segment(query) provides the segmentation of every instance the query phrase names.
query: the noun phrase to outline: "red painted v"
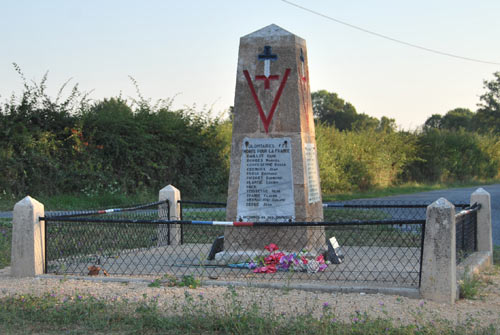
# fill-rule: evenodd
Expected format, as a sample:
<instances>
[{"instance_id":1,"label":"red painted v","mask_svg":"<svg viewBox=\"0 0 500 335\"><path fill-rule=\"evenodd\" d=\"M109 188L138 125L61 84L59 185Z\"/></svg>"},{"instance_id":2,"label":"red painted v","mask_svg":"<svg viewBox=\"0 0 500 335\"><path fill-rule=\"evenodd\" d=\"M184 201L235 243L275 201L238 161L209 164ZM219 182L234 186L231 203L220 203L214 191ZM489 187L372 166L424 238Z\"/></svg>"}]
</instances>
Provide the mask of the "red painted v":
<instances>
[{"instance_id":1,"label":"red painted v","mask_svg":"<svg viewBox=\"0 0 500 335\"><path fill-rule=\"evenodd\" d=\"M288 68L286 70L275 97L271 108L268 116L266 116L263 109L250 76L248 71L244 70L243 72L247 81L259 113L260 117L265 129L266 133L268 133L269 126L270 124L281 95L286 83L291 70Z\"/></svg>"}]
</instances>

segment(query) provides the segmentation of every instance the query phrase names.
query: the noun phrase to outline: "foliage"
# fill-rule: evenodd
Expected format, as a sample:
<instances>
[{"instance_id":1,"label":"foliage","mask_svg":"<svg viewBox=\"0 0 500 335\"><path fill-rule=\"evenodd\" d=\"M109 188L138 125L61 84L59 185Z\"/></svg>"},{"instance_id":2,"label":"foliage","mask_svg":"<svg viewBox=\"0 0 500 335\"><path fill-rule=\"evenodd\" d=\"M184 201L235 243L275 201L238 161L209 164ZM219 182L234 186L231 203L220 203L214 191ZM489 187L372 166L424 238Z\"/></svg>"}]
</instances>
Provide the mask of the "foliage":
<instances>
[{"instance_id":1,"label":"foliage","mask_svg":"<svg viewBox=\"0 0 500 335\"><path fill-rule=\"evenodd\" d=\"M396 130L395 120L383 116L380 121L376 118L367 115L363 113L358 114L354 106L350 103L343 100L335 93L324 90L320 90L312 93L311 96L313 108L313 112L318 121L327 125L333 126L341 131L348 130L362 130L375 129L379 131L391 132Z\"/></svg>"},{"instance_id":2,"label":"foliage","mask_svg":"<svg viewBox=\"0 0 500 335\"><path fill-rule=\"evenodd\" d=\"M481 283L477 275L466 272L461 280L459 280L459 295L461 299L474 299L477 297Z\"/></svg>"},{"instance_id":3,"label":"foliage","mask_svg":"<svg viewBox=\"0 0 500 335\"><path fill-rule=\"evenodd\" d=\"M0 108L0 192L21 196L26 194L39 195L50 195L60 193L84 193L90 195L104 193L132 193L152 189L157 190L168 184L174 184L186 194L200 194L223 193L226 189L228 166L220 163L226 153L222 151L225 139L219 137L219 121L210 120L206 115L190 109L171 111L168 104L152 104L141 96L139 101L128 102L120 97L89 103L76 86L65 100L59 96L54 100L45 93L46 75L39 84L25 82L24 91L19 98L13 97Z\"/></svg>"},{"instance_id":4,"label":"foliage","mask_svg":"<svg viewBox=\"0 0 500 335\"><path fill-rule=\"evenodd\" d=\"M10 265L11 250L12 228L12 223L10 219L0 219L0 269Z\"/></svg>"},{"instance_id":5,"label":"foliage","mask_svg":"<svg viewBox=\"0 0 500 335\"><path fill-rule=\"evenodd\" d=\"M434 182L459 181L464 181L479 178L494 178L498 176L500 164L500 138L492 136L489 137L461 130L459 131L451 131L435 129L431 129L417 136L417 143L419 159L414 161L409 168L405 177L412 180Z\"/></svg>"},{"instance_id":6,"label":"foliage","mask_svg":"<svg viewBox=\"0 0 500 335\"><path fill-rule=\"evenodd\" d=\"M180 280L175 276L168 274L166 274L160 278L155 278L152 282L148 284L148 287L159 287L163 286L172 287L186 287L191 289L195 289L201 286L201 280L197 279L191 275L184 275Z\"/></svg>"},{"instance_id":7,"label":"foliage","mask_svg":"<svg viewBox=\"0 0 500 335\"><path fill-rule=\"evenodd\" d=\"M484 87L486 91L480 98L481 102L474 121L476 129L486 132L491 132L500 133L500 72L493 73L494 79L490 81L484 80Z\"/></svg>"},{"instance_id":8,"label":"foliage","mask_svg":"<svg viewBox=\"0 0 500 335\"><path fill-rule=\"evenodd\" d=\"M79 91L76 84L64 98L65 83L54 100L46 94L46 75L39 84L26 81L18 66L15 67L24 81L24 90L19 97L14 96L0 106L0 200L10 202L29 193L38 198L53 198L58 195L69 197L76 194L92 199L99 195L124 202L130 194L144 194L154 198L157 191L168 184L173 184L182 191L184 197L194 196L198 199L224 199L227 188L232 129L232 122L209 118L206 113L191 109L171 110L171 100L160 100L154 104L142 96L135 81L138 99L131 101L116 97L90 102L86 94ZM496 80L484 82L487 91L481 98L483 105L478 113L458 108L448 112L445 116L433 115L426 123L422 132L397 132L394 119L383 117L379 120L357 112L353 106L332 93L323 90L312 93L314 112L319 121L316 129L319 165L323 193L330 194L365 191L411 181L422 182L454 182L498 177L500 165L500 135L493 133L475 134L466 125L477 127L477 119L496 113L500 73L495 73ZM485 118L492 125L497 121Z\"/></svg>"},{"instance_id":9,"label":"foliage","mask_svg":"<svg viewBox=\"0 0 500 335\"><path fill-rule=\"evenodd\" d=\"M485 93L480 96L480 100L479 109L475 112L465 108L456 108L448 112L443 116L438 114L434 114L425 121L423 128L425 130L437 129L450 130L465 130L479 132L484 134L488 134L492 133L496 134L500 133L500 71L493 74L493 79L489 81L485 79L484 84Z\"/></svg>"},{"instance_id":10,"label":"foliage","mask_svg":"<svg viewBox=\"0 0 500 335\"><path fill-rule=\"evenodd\" d=\"M499 266L500 266L500 245L495 245L493 251L493 261L494 265Z\"/></svg>"},{"instance_id":11,"label":"foliage","mask_svg":"<svg viewBox=\"0 0 500 335\"><path fill-rule=\"evenodd\" d=\"M473 118L475 114L471 110L464 108L456 108L449 111L443 116L436 114L427 119L424 125L425 130L435 129L456 130L473 130Z\"/></svg>"},{"instance_id":12,"label":"foliage","mask_svg":"<svg viewBox=\"0 0 500 335\"><path fill-rule=\"evenodd\" d=\"M397 182L399 176L407 165L416 159L415 137L410 134L391 132L382 132L371 129L362 131L350 132L343 132L319 123L316 129L316 133L322 190L326 193L335 193L340 191L367 190L378 186L385 187Z\"/></svg>"}]
</instances>

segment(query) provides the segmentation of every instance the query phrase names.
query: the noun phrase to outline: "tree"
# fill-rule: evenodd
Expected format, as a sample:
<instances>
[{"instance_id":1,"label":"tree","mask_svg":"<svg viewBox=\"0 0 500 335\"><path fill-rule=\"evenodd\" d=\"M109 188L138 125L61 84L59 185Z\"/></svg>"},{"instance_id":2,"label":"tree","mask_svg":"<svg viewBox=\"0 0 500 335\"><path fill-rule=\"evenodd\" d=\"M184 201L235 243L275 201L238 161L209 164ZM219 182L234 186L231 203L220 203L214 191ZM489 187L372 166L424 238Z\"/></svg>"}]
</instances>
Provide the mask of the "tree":
<instances>
[{"instance_id":1,"label":"tree","mask_svg":"<svg viewBox=\"0 0 500 335\"><path fill-rule=\"evenodd\" d=\"M448 111L442 119L441 124L441 129L454 130L460 130L458 129L471 130L472 128L472 120L474 113L470 110L466 108L455 108L455 109Z\"/></svg>"},{"instance_id":2,"label":"tree","mask_svg":"<svg viewBox=\"0 0 500 335\"><path fill-rule=\"evenodd\" d=\"M424 130L436 129L440 129L441 128L442 120L442 116L439 114L434 114L426 120L424 124Z\"/></svg>"},{"instance_id":3,"label":"tree","mask_svg":"<svg viewBox=\"0 0 500 335\"><path fill-rule=\"evenodd\" d=\"M494 79L490 81L484 80L484 88L488 91L479 97L481 102L478 106L480 107L477 112L474 118L474 126L479 130L485 132L489 131L500 132L500 72L493 73Z\"/></svg>"},{"instance_id":4,"label":"tree","mask_svg":"<svg viewBox=\"0 0 500 335\"><path fill-rule=\"evenodd\" d=\"M382 117L377 128L378 131L386 132L387 133L391 133L395 131L396 131L397 126L396 125L395 119L382 116Z\"/></svg>"},{"instance_id":5,"label":"tree","mask_svg":"<svg viewBox=\"0 0 500 335\"><path fill-rule=\"evenodd\" d=\"M432 129L459 130L461 129L466 130L472 130L473 128L472 121L475 115L472 111L466 108L456 108L449 111L443 116L439 114L434 114L425 121L424 126L424 130L428 131Z\"/></svg>"},{"instance_id":6,"label":"tree","mask_svg":"<svg viewBox=\"0 0 500 335\"><path fill-rule=\"evenodd\" d=\"M352 124L352 129L355 130L360 130L377 129L380 125L379 120L366 114L362 113L363 114L358 114L356 115L356 119Z\"/></svg>"},{"instance_id":7,"label":"tree","mask_svg":"<svg viewBox=\"0 0 500 335\"><path fill-rule=\"evenodd\" d=\"M329 125L335 125L336 128L340 130L352 130L352 125L357 119L357 113L355 107L350 103L338 97L337 93L329 92L325 90L322 90L312 93L311 98L312 98L313 110L314 114L318 120Z\"/></svg>"}]
</instances>

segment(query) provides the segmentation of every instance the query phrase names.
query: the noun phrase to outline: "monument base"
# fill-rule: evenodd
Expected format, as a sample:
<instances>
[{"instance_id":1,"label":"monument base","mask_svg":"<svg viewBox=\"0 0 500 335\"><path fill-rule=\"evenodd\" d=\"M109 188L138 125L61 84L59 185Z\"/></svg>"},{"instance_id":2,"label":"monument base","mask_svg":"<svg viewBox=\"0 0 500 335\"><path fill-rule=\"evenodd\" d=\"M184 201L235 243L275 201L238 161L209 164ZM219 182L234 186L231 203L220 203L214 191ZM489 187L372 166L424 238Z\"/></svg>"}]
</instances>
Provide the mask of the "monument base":
<instances>
[{"instance_id":1,"label":"monument base","mask_svg":"<svg viewBox=\"0 0 500 335\"><path fill-rule=\"evenodd\" d=\"M325 248L327 244L324 227L298 226L272 226L268 227L260 226L255 227L226 227L224 234L224 251L254 250L266 252L266 246L273 244L277 246L280 251L300 252L304 250L310 252L317 253Z\"/></svg>"}]
</instances>

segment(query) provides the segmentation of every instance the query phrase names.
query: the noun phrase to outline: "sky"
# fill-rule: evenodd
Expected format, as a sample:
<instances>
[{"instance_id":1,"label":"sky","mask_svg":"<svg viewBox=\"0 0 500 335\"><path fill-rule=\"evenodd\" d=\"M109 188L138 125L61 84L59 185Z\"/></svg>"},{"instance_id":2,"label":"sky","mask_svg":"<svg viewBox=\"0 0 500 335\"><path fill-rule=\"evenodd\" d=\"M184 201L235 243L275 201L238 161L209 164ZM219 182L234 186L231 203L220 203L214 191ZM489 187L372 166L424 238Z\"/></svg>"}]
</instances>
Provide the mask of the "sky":
<instances>
[{"instance_id":1,"label":"sky","mask_svg":"<svg viewBox=\"0 0 500 335\"><path fill-rule=\"evenodd\" d=\"M468 61L444 56L409 47L359 31L294 7L280 0L203 0L85 1L51 0L0 1L0 101L22 92L23 82L11 63L18 63L27 79L38 82L48 70L48 93L55 96L63 83L69 79L94 100L116 96L138 98L129 75L137 81L143 96L154 101L160 98L174 98L173 108L177 109L196 106L196 110L212 110L212 115L219 115L233 106L239 41L240 37L273 23L305 39L307 43L311 91L325 89L352 103L358 112L379 118L383 116L394 118L401 129L414 130L433 114L444 114L453 108L462 107L476 111L480 95L484 92L483 81L491 79L500 66ZM466 57L500 63L500 19L500 0L426 0L416 1L382 0L375 1L291 0L295 3L339 20L406 42Z\"/></svg>"}]
</instances>

